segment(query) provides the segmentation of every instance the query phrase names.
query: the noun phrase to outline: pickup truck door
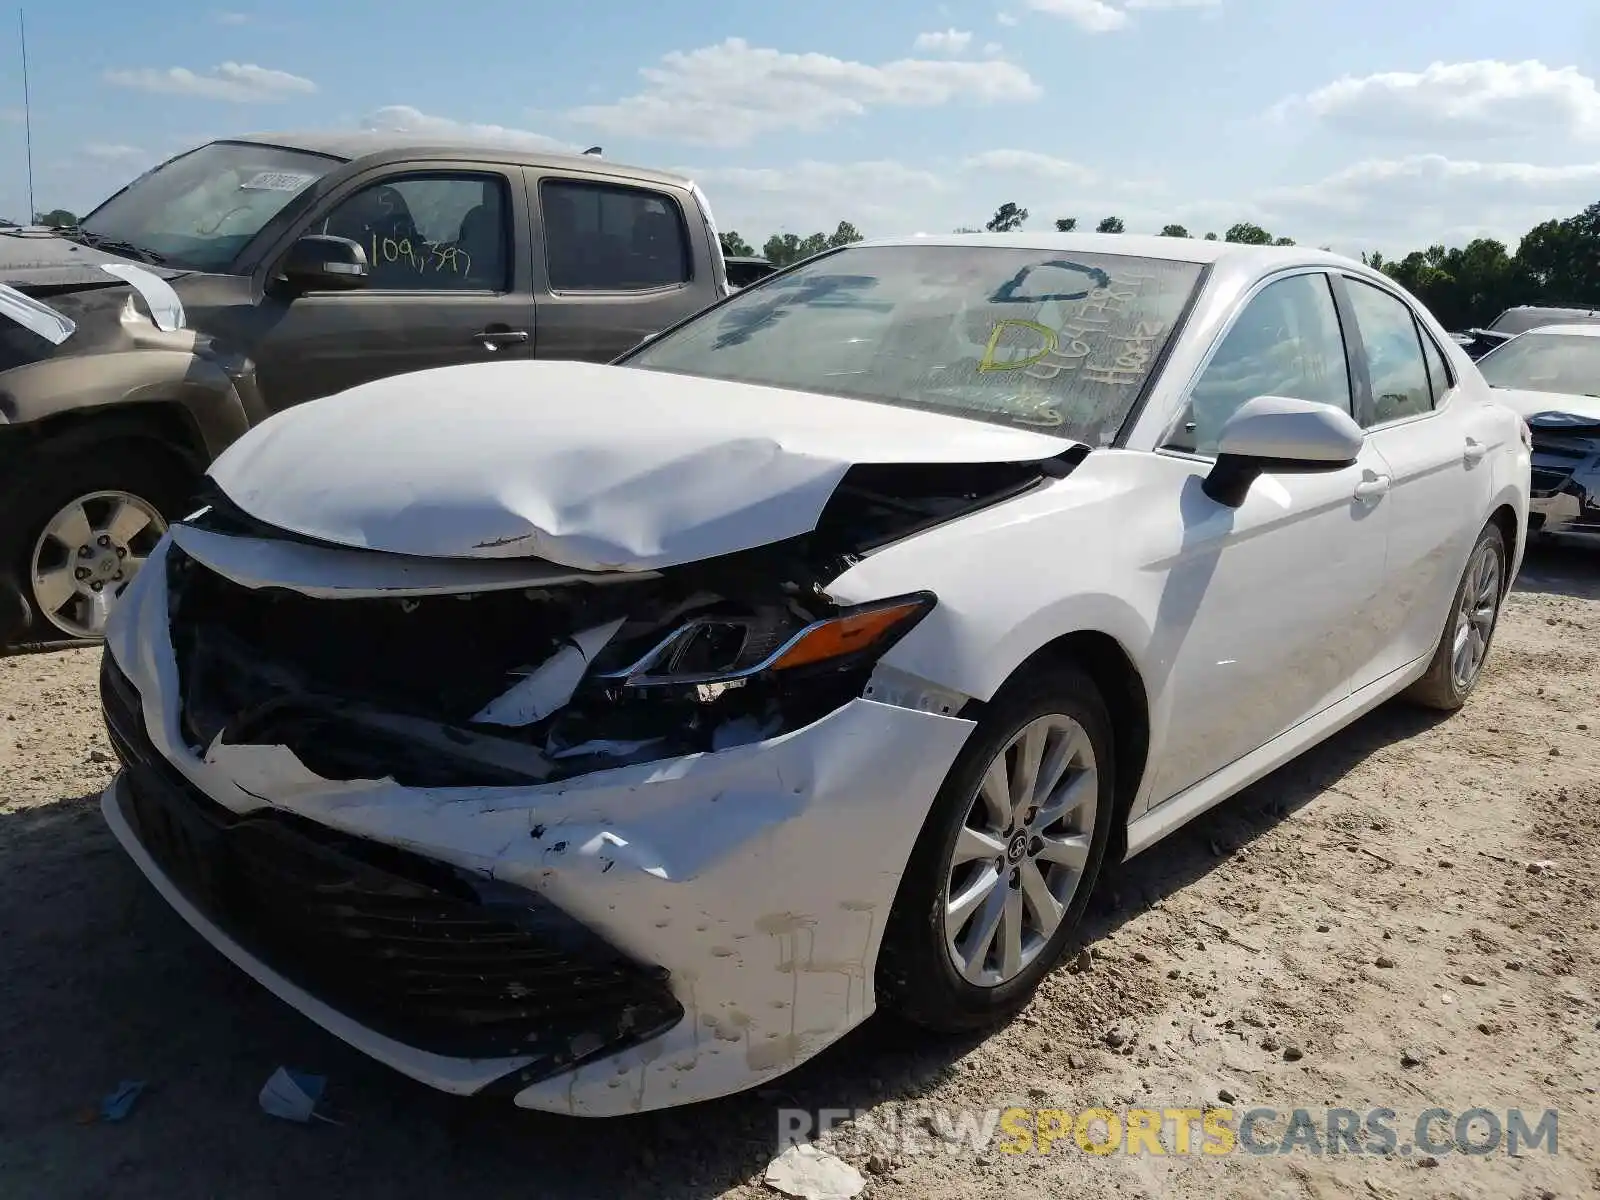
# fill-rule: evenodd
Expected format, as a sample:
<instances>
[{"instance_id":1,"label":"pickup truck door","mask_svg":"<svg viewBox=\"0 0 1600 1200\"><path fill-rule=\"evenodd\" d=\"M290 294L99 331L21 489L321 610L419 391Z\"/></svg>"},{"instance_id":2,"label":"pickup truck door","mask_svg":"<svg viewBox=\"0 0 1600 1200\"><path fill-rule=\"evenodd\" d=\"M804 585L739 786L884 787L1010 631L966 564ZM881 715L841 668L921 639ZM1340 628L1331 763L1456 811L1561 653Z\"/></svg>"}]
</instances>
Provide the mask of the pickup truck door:
<instances>
[{"instance_id":1,"label":"pickup truck door","mask_svg":"<svg viewBox=\"0 0 1600 1200\"><path fill-rule=\"evenodd\" d=\"M526 190L520 168L470 163L429 162L426 166L390 166L362 174L325 199L282 242L267 261L274 264L299 235L323 232L349 238L364 246L372 273L369 287L355 291L284 295L268 283L255 316L255 335L248 346L267 407L276 410L382 377L428 368L505 357L530 358L536 349Z\"/></svg>"},{"instance_id":2,"label":"pickup truck door","mask_svg":"<svg viewBox=\"0 0 1600 1200\"><path fill-rule=\"evenodd\" d=\"M534 271L540 338L536 351L538 357L609 362L647 337L721 299L707 226L688 187L622 182L609 175L529 168L527 172L533 216Z\"/></svg>"}]
</instances>

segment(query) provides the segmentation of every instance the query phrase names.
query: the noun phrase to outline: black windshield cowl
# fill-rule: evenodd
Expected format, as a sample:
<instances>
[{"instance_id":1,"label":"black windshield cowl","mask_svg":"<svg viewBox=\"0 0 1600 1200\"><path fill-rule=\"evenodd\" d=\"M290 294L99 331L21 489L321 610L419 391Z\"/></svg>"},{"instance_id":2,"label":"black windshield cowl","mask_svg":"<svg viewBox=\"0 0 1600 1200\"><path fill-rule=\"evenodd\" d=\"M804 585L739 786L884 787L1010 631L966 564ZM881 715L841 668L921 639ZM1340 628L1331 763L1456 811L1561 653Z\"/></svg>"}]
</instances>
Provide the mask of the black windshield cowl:
<instances>
[{"instance_id":1,"label":"black windshield cowl","mask_svg":"<svg viewBox=\"0 0 1600 1200\"><path fill-rule=\"evenodd\" d=\"M124 241L99 235L80 228L61 230L61 236L93 248L159 265L166 261L166 257L154 251Z\"/></svg>"}]
</instances>

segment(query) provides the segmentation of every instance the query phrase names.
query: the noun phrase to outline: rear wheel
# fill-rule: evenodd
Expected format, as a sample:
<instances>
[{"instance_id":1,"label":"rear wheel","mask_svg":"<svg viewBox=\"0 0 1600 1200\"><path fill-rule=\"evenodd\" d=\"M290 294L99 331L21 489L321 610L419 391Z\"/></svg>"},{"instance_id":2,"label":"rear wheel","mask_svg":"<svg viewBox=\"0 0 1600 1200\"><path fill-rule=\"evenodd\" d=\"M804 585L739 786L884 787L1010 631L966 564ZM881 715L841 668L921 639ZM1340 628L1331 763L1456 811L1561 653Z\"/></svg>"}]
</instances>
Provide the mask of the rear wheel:
<instances>
[{"instance_id":1,"label":"rear wheel","mask_svg":"<svg viewBox=\"0 0 1600 1200\"><path fill-rule=\"evenodd\" d=\"M28 457L3 519L4 554L0 562L29 611L27 640L99 639L117 596L135 576L191 493L192 475L177 458L155 443L140 439L120 438L47 449Z\"/></svg>"},{"instance_id":2,"label":"rear wheel","mask_svg":"<svg viewBox=\"0 0 1600 1200\"><path fill-rule=\"evenodd\" d=\"M1475 686L1487 659L1505 591L1507 564L1505 537L1500 528L1491 522L1479 536L1457 589L1439 643L1425 675L1409 688L1404 697L1422 706L1450 712L1461 708Z\"/></svg>"},{"instance_id":3,"label":"rear wheel","mask_svg":"<svg viewBox=\"0 0 1600 1200\"><path fill-rule=\"evenodd\" d=\"M1026 1005L1041 979L1058 963L1086 907L1108 843L1113 814L1112 729L1104 704L1089 677L1066 665L1037 674L1008 688L993 701L943 784L914 849L887 926L877 969L877 991L884 1004L910 1021L941 1032L969 1029L1004 1020Z\"/></svg>"}]
</instances>

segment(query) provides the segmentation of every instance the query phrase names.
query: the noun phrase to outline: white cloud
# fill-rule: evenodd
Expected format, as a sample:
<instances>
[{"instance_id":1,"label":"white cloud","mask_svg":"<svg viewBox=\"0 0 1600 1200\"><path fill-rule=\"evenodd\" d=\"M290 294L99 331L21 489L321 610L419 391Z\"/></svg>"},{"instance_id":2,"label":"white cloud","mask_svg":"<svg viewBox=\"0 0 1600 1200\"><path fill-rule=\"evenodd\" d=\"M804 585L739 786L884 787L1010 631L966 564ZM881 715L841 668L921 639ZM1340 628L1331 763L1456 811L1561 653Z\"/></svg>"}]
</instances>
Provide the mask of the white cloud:
<instances>
[{"instance_id":1,"label":"white cloud","mask_svg":"<svg viewBox=\"0 0 1600 1200\"><path fill-rule=\"evenodd\" d=\"M1304 240L1327 237L1359 237L1401 249L1442 242L1452 244L1483 233L1513 242L1539 221L1570 215L1589 204L1600 191L1600 162L1551 167L1515 162L1484 162L1452 159L1438 154L1418 154L1399 158L1366 160L1352 165L1309 185L1267 190L1258 197L1262 211L1286 233Z\"/></svg>"},{"instance_id":2,"label":"white cloud","mask_svg":"<svg viewBox=\"0 0 1600 1200\"><path fill-rule=\"evenodd\" d=\"M920 33L914 41L914 50L954 55L958 55L966 51L972 41L973 35L970 31L961 31L951 28L946 30Z\"/></svg>"},{"instance_id":3,"label":"white cloud","mask_svg":"<svg viewBox=\"0 0 1600 1200\"><path fill-rule=\"evenodd\" d=\"M146 151L138 147L125 144L111 143L89 143L83 147L82 153L87 157L100 162L117 163L139 160L147 160L149 156Z\"/></svg>"},{"instance_id":4,"label":"white cloud","mask_svg":"<svg viewBox=\"0 0 1600 1200\"><path fill-rule=\"evenodd\" d=\"M1109 32L1125 27L1128 22L1127 12L1101 0L1025 0L1026 6L1033 10L1068 19L1085 31L1094 33Z\"/></svg>"},{"instance_id":5,"label":"white cloud","mask_svg":"<svg viewBox=\"0 0 1600 1200\"><path fill-rule=\"evenodd\" d=\"M995 149L980 153L965 160L962 165L965 170L993 174L1006 174L1046 180L1060 180L1089 183L1098 179L1097 173L1082 165L1034 151L1011 149Z\"/></svg>"},{"instance_id":6,"label":"white cloud","mask_svg":"<svg viewBox=\"0 0 1600 1200\"><path fill-rule=\"evenodd\" d=\"M734 38L689 52L669 52L658 66L643 69L644 90L614 103L579 107L567 114L573 119L622 136L670 139L711 146L743 146L763 134L779 130L820 131L840 119L860 115L875 107L932 107L963 99L984 103L1035 99L1043 93L1023 68L1001 60L967 61L904 59L875 66L815 53L798 54L751 46L742 39Z\"/></svg>"},{"instance_id":7,"label":"white cloud","mask_svg":"<svg viewBox=\"0 0 1600 1200\"><path fill-rule=\"evenodd\" d=\"M1477 139L1539 135L1600 137L1600 91L1595 80L1572 67L1554 68L1533 60L1516 63L1485 60L1450 64L1436 62L1420 72L1391 72L1358 77L1348 76L1278 106L1274 113L1287 120L1305 114L1345 131L1363 135L1422 140L1445 138Z\"/></svg>"},{"instance_id":8,"label":"white cloud","mask_svg":"<svg viewBox=\"0 0 1600 1200\"><path fill-rule=\"evenodd\" d=\"M493 124L464 122L423 112L414 107L403 105L390 105L375 110L360 120L362 130L381 132L397 132L444 140L484 140L519 144L529 149L572 152L580 148L562 140L535 132Z\"/></svg>"},{"instance_id":9,"label":"white cloud","mask_svg":"<svg viewBox=\"0 0 1600 1200\"><path fill-rule=\"evenodd\" d=\"M831 163L810 161L769 168L729 167L686 170L707 188L722 227L735 229L758 245L775 230L805 235L849 219L869 237L946 231L960 225L980 227L1002 201L1014 200L1032 211L1029 229L1048 230L1055 217L1076 216L1081 229L1091 229L1106 214L1120 215L1130 232L1153 233L1169 222L1184 223L1196 237L1210 229L1220 234L1237 221L1250 221L1307 245L1331 244L1348 253L1373 249L1396 254L1440 242L1457 246L1477 236L1496 236L1512 245L1537 222L1576 213L1600 194L1600 162L1551 167L1512 162L1476 162L1429 154L1362 161L1305 184L1234 195L1189 197L1127 182L1111 172L1032 151L998 149L952 163L911 164L893 161Z\"/></svg>"},{"instance_id":10,"label":"white cloud","mask_svg":"<svg viewBox=\"0 0 1600 1200\"><path fill-rule=\"evenodd\" d=\"M235 11L217 11L212 14L212 19L219 24L231 26L238 26L250 23L252 19L249 14Z\"/></svg>"},{"instance_id":11,"label":"white cloud","mask_svg":"<svg viewBox=\"0 0 1600 1200\"><path fill-rule=\"evenodd\" d=\"M151 68L113 70L105 72L105 80L111 84L158 93L190 96L236 103L279 101L295 96L316 93L317 85L309 79L283 71L247 64L225 62L204 75L179 66L163 70Z\"/></svg>"},{"instance_id":12,"label":"white cloud","mask_svg":"<svg viewBox=\"0 0 1600 1200\"><path fill-rule=\"evenodd\" d=\"M774 231L805 235L820 229L830 232L841 219L855 223L867 237L946 232L959 226L980 227L1002 201L1013 200L1032 210L1030 228L1048 230L1056 217L1077 215L1082 228L1091 228L1105 214L1121 215L1130 231L1155 232L1167 221L1191 219L1189 214L1159 204L1157 198L1083 165L1029 151L995 150L960 161L913 165L891 160L834 163L806 161L780 167L679 167L707 189L722 228L736 230L758 246Z\"/></svg>"},{"instance_id":13,"label":"white cloud","mask_svg":"<svg viewBox=\"0 0 1600 1200\"><path fill-rule=\"evenodd\" d=\"M1009 27L1013 27L1019 24L1019 18L1005 11L996 12L996 21L1003 26Z\"/></svg>"},{"instance_id":14,"label":"white cloud","mask_svg":"<svg viewBox=\"0 0 1600 1200\"><path fill-rule=\"evenodd\" d=\"M1097 33L1110 32L1124 28L1129 24L1129 13L1140 10L1213 9L1220 7L1222 0L1113 0L1024 0L1025 5L1032 10L1064 18L1071 21L1086 32ZM1015 23L1012 17L1006 23Z\"/></svg>"},{"instance_id":15,"label":"white cloud","mask_svg":"<svg viewBox=\"0 0 1600 1200\"><path fill-rule=\"evenodd\" d=\"M0 124L23 124L26 116L21 108L0 108Z\"/></svg>"},{"instance_id":16,"label":"white cloud","mask_svg":"<svg viewBox=\"0 0 1600 1200\"><path fill-rule=\"evenodd\" d=\"M936 231L947 218L933 216L951 205L952 183L948 175L887 160L836 163L803 161L777 168L679 168L707 190L721 228L737 230L757 244L774 231L794 232L803 236L820 229L831 231L841 219L853 222L869 237L909 233L934 219Z\"/></svg>"}]
</instances>

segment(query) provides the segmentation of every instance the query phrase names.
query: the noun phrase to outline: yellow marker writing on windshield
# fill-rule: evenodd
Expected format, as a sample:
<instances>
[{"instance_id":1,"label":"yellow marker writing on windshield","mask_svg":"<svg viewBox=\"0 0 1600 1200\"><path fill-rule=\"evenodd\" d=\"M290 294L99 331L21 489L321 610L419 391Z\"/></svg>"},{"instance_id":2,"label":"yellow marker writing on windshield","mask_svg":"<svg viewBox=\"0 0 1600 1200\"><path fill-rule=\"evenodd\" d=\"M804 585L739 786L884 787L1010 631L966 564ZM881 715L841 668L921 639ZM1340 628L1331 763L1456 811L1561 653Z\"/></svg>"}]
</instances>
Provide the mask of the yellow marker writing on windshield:
<instances>
[{"instance_id":1,"label":"yellow marker writing on windshield","mask_svg":"<svg viewBox=\"0 0 1600 1200\"><path fill-rule=\"evenodd\" d=\"M1026 368L1037 362L1056 349L1057 337L1052 329L1033 321L1018 319L1005 319L994 323L983 357L978 366L979 372L1004 371ZM1005 327L1017 327L1032 330L1041 336L1045 342L1044 347L1032 355L999 362L994 357Z\"/></svg>"}]
</instances>

